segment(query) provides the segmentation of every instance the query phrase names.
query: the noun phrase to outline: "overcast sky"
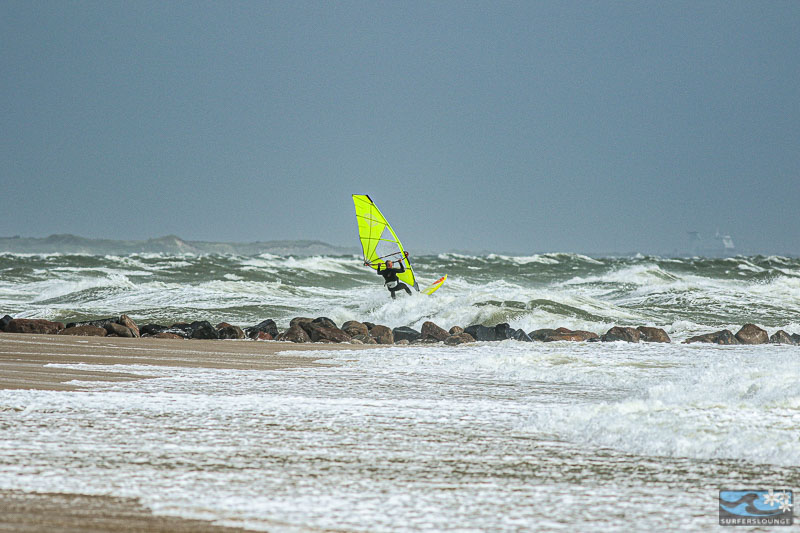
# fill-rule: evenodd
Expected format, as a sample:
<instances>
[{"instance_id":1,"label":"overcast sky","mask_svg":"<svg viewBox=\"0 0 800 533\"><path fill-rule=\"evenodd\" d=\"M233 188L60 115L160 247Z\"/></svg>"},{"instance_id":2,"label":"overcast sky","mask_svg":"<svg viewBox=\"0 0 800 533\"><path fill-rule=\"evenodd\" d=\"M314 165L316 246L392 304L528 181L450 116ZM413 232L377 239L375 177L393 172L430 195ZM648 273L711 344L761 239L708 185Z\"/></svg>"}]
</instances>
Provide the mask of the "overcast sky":
<instances>
[{"instance_id":1,"label":"overcast sky","mask_svg":"<svg viewBox=\"0 0 800 533\"><path fill-rule=\"evenodd\" d=\"M716 229L732 235L738 247L758 251L800 253L800 1L518 2L37 2L5 0L0 11L0 236L70 233L91 237L138 239L173 234L192 240L243 241L310 238L357 247L351 193L369 193L388 217L409 250L576 251L664 251L688 246L687 231L697 230L710 241Z\"/></svg>"}]
</instances>

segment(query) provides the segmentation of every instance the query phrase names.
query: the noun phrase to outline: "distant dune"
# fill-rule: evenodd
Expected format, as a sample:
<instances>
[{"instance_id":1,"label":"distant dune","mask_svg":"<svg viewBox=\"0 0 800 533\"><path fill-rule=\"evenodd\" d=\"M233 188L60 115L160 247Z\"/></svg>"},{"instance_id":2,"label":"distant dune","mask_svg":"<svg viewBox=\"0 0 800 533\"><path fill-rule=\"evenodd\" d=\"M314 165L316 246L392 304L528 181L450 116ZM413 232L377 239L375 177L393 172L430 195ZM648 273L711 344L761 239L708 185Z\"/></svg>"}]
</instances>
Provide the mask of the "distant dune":
<instances>
[{"instance_id":1,"label":"distant dune","mask_svg":"<svg viewBox=\"0 0 800 533\"><path fill-rule=\"evenodd\" d=\"M270 241L243 243L231 243L196 241L186 241L174 235L165 236L144 241L124 240L93 239L67 234L54 234L45 238L9 237L0 237L0 253L80 253L97 255L143 253L188 254L202 255L207 254L221 254L254 255L265 253L280 255L297 255L301 256L324 255L341 255L358 253L358 249L334 246L320 241L303 240L293 241Z\"/></svg>"}]
</instances>

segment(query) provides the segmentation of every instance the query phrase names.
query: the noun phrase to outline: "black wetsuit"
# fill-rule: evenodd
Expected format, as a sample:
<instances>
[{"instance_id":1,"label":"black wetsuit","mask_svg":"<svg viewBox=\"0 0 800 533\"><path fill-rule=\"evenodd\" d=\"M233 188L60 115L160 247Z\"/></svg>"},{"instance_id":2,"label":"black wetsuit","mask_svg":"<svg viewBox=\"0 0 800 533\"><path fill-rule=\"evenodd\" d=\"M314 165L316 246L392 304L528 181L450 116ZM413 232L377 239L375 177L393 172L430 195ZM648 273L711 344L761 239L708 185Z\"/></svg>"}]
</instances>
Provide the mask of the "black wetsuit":
<instances>
[{"instance_id":1,"label":"black wetsuit","mask_svg":"<svg viewBox=\"0 0 800 533\"><path fill-rule=\"evenodd\" d=\"M377 273L385 279L385 285L390 292L393 299L396 299L395 291L404 290L410 295L412 293L408 286L398 280L397 274L405 272L405 268L402 262L400 262L400 268L386 268L384 264L380 263L377 269Z\"/></svg>"}]
</instances>

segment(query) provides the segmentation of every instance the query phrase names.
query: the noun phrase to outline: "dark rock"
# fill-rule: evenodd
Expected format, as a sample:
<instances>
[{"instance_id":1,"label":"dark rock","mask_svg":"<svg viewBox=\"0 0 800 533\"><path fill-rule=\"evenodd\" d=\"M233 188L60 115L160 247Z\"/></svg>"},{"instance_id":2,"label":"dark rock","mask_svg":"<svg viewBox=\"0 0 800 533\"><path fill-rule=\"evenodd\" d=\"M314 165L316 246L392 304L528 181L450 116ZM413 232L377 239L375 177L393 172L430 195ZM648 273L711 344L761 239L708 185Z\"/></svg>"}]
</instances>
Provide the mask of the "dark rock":
<instances>
[{"instance_id":1,"label":"dark rock","mask_svg":"<svg viewBox=\"0 0 800 533\"><path fill-rule=\"evenodd\" d=\"M641 334L640 339L644 342L650 342L671 343L671 339L663 328L640 326L636 329L638 329Z\"/></svg>"},{"instance_id":2,"label":"dark rock","mask_svg":"<svg viewBox=\"0 0 800 533\"><path fill-rule=\"evenodd\" d=\"M268 333L264 332L258 332L256 336L252 339L259 341L274 340L274 337Z\"/></svg>"},{"instance_id":3,"label":"dark rock","mask_svg":"<svg viewBox=\"0 0 800 533\"><path fill-rule=\"evenodd\" d=\"M495 332L495 328L492 328L481 325L470 325L463 331L478 341L493 341L496 339Z\"/></svg>"},{"instance_id":4,"label":"dark rock","mask_svg":"<svg viewBox=\"0 0 800 533\"><path fill-rule=\"evenodd\" d=\"M114 335L120 337L125 337L129 338L134 337L133 332L127 327L122 325L115 322L108 322L104 328L109 336Z\"/></svg>"},{"instance_id":5,"label":"dark rock","mask_svg":"<svg viewBox=\"0 0 800 533\"><path fill-rule=\"evenodd\" d=\"M726 329L721 331L716 332L692 337L684 341L684 344L695 343L710 343L724 345L736 345L740 344L739 340L735 337L733 333Z\"/></svg>"},{"instance_id":6,"label":"dark rock","mask_svg":"<svg viewBox=\"0 0 800 533\"><path fill-rule=\"evenodd\" d=\"M753 324L745 324L735 335L738 341L742 344L765 344L770 340L767 332L761 328Z\"/></svg>"},{"instance_id":7,"label":"dark rock","mask_svg":"<svg viewBox=\"0 0 800 533\"><path fill-rule=\"evenodd\" d=\"M475 342L475 339L469 334L465 332L461 332L450 336L446 339L445 339L444 343L448 345L457 345L467 343Z\"/></svg>"},{"instance_id":8,"label":"dark rock","mask_svg":"<svg viewBox=\"0 0 800 533\"><path fill-rule=\"evenodd\" d=\"M354 321L346 321L340 329L352 337L363 335L368 335L369 331L368 327L364 324L360 322Z\"/></svg>"},{"instance_id":9,"label":"dark rock","mask_svg":"<svg viewBox=\"0 0 800 533\"><path fill-rule=\"evenodd\" d=\"M420 337L420 338L410 342L412 343L410 344L437 344L443 341L438 341L437 339L430 337L426 338L424 337ZM447 336L449 337L449 333Z\"/></svg>"},{"instance_id":10,"label":"dark rock","mask_svg":"<svg viewBox=\"0 0 800 533\"><path fill-rule=\"evenodd\" d=\"M348 342L351 344L359 345L363 345L364 344L361 340L352 338Z\"/></svg>"},{"instance_id":11,"label":"dark rock","mask_svg":"<svg viewBox=\"0 0 800 533\"><path fill-rule=\"evenodd\" d=\"M521 329L515 331L512 337L515 340L525 342L532 342L532 340L530 336Z\"/></svg>"},{"instance_id":12,"label":"dark rock","mask_svg":"<svg viewBox=\"0 0 800 533\"><path fill-rule=\"evenodd\" d=\"M636 343L640 342L641 332L637 329L630 327L614 326L607 331L600 339L604 342L609 342L622 341Z\"/></svg>"},{"instance_id":13,"label":"dark rock","mask_svg":"<svg viewBox=\"0 0 800 533\"><path fill-rule=\"evenodd\" d=\"M395 328L392 331L394 338L394 343L397 344L402 340L407 340L410 342L414 341L422 337L422 334L418 331L410 327L406 326Z\"/></svg>"},{"instance_id":14,"label":"dark rock","mask_svg":"<svg viewBox=\"0 0 800 533\"><path fill-rule=\"evenodd\" d=\"M129 329L134 337L140 337L140 331L138 327L134 321L129 317L124 314L119 317L117 323Z\"/></svg>"},{"instance_id":15,"label":"dark rock","mask_svg":"<svg viewBox=\"0 0 800 533\"><path fill-rule=\"evenodd\" d=\"M463 328L459 326L454 326L450 328L449 333L451 335L457 335L461 333L464 333L464 328Z\"/></svg>"},{"instance_id":16,"label":"dark rock","mask_svg":"<svg viewBox=\"0 0 800 533\"><path fill-rule=\"evenodd\" d=\"M187 336L191 336L192 326L188 323L173 323L168 329L172 332L174 332L180 335L181 332L185 333Z\"/></svg>"},{"instance_id":17,"label":"dark rock","mask_svg":"<svg viewBox=\"0 0 800 533\"><path fill-rule=\"evenodd\" d=\"M548 336L558 333L553 329L543 328L545 329L540 329L529 332L528 335L532 340L541 342L545 340Z\"/></svg>"},{"instance_id":18,"label":"dark rock","mask_svg":"<svg viewBox=\"0 0 800 533\"><path fill-rule=\"evenodd\" d=\"M502 340L506 340L512 338L515 331L508 323L501 323L494 326L495 332L495 340L501 341Z\"/></svg>"},{"instance_id":19,"label":"dark rock","mask_svg":"<svg viewBox=\"0 0 800 533\"><path fill-rule=\"evenodd\" d=\"M201 339L208 340L219 339L219 334L215 328L207 321L196 321L190 324L191 330L191 339Z\"/></svg>"},{"instance_id":20,"label":"dark rock","mask_svg":"<svg viewBox=\"0 0 800 533\"><path fill-rule=\"evenodd\" d=\"M215 329L217 330L219 340L220 339L245 339L245 333L240 327L223 322L217 325ZM264 333L262 330L257 333Z\"/></svg>"},{"instance_id":21,"label":"dark rock","mask_svg":"<svg viewBox=\"0 0 800 533\"><path fill-rule=\"evenodd\" d=\"M770 343L780 344L784 344L795 345L797 344L793 338L788 333L783 330L779 330L770 337Z\"/></svg>"},{"instance_id":22,"label":"dark rock","mask_svg":"<svg viewBox=\"0 0 800 533\"><path fill-rule=\"evenodd\" d=\"M317 326L315 327L322 327L339 329L335 322L330 319L326 317L318 317L311 322Z\"/></svg>"},{"instance_id":23,"label":"dark rock","mask_svg":"<svg viewBox=\"0 0 800 533\"><path fill-rule=\"evenodd\" d=\"M267 319L254 326L246 328L246 334L249 338L253 339L257 337L260 332L267 333L273 338L277 337L278 333L278 329L276 323L271 319Z\"/></svg>"},{"instance_id":24,"label":"dark rock","mask_svg":"<svg viewBox=\"0 0 800 533\"><path fill-rule=\"evenodd\" d=\"M318 326L313 329L311 339L314 342L319 342L328 341L336 343L348 342L351 338L350 336L339 328L333 327Z\"/></svg>"},{"instance_id":25,"label":"dark rock","mask_svg":"<svg viewBox=\"0 0 800 533\"><path fill-rule=\"evenodd\" d=\"M299 326L303 323L307 322L309 323L313 321L313 319L308 317L296 317L292 319L291 320L289 326L291 328L295 326Z\"/></svg>"},{"instance_id":26,"label":"dark rock","mask_svg":"<svg viewBox=\"0 0 800 533\"><path fill-rule=\"evenodd\" d=\"M279 341L288 341L298 343L304 343L311 342L311 339L307 332L301 327L301 323L294 325L284 332L279 334L275 339Z\"/></svg>"},{"instance_id":27,"label":"dark rock","mask_svg":"<svg viewBox=\"0 0 800 533\"><path fill-rule=\"evenodd\" d=\"M791 337L795 344L800 345L800 334L791 334Z\"/></svg>"},{"instance_id":28,"label":"dark rock","mask_svg":"<svg viewBox=\"0 0 800 533\"><path fill-rule=\"evenodd\" d=\"M392 330L385 326L381 325L374 325L369 332L370 336L376 340L378 344L394 344L394 336Z\"/></svg>"},{"instance_id":29,"label":"dark rock","mask_svg":"<svg viewBox=\"0 0 800 533\"><path fill-rule=\"evenodd\" d=\"M573 331L566 328L557 328L555 332L545 337L544 342L568 341L575 342L591 341L593 339L599 339L599 335L590 331L577 330Z\"/></svg>"},{"instance_id":30,"label":"dark rock","mask_svg":"<svg viewBox=\"0 0 800 533\"><path fill-rule=\"evenodd\" d=\"M88 336L98 336L102 337L107 336L107 330L101 327L90 325L85 325L81 326L77 326L63 329L58 332L59 335Z\"/></svg>"},{"instance_id":31,"label":"dark rock","mask_svg":"<svg viewBox=\"0 0 800 533\"><path fill-rule=\"evenodd\" d=\"M367 326L368 330L371 330L376 324L369 322L363 322L364 325Z\"/></svg>"},{"instance_id":32,"label":"dark rock","mask_svg":"<svg viewBox=\"0 0 800 533\"><path fill-rule=\"evenodd\" d=\"M0 331L6 331L6 328L10 322L10 321L14 319L9 315L4 315L0 320Z\"/></svg>"},{"instance_id":33,"label":"dark rock","mask_svg":"<svg viewBox=\"0 0 800 533\"><path fill-rule=\"evenodd\" d=\"M153 338L168 339L183 339L187 338L183 336L178 334L165 331L162 332L156 333L152 335Z\"/></svg>"},{"instance_id":34,"label":"dark rock","mask_svg":"<svg viewBox=\"0 0 800 533\"><path fill-rule=\"evenodd\" d=\"M436 341L443 341L451 335L448 332L431 321L427 321L422 324L421 330L422 338L425 339L432 339Z\"/></svg>"},{"instance_id":35,"label":"dark rock","mask_svg":"<svg viewBox=\"0 0 800 533\"><path fill-rule=\"evenodd\" d=\"M364 344L378 344L378 342L373 337L368 334L366 335L357 335L352 337L352 340L358 340L362 342Z\"/></svg>"},{"instance_id":36,"label":"dark rock","mask_svg":"<svg viewBox=\"0 0 800 533\"><path fill-rule=\"evenodd\" d=\"M140 328L140 332L141 336L154 336L158 334L167 331L170 327L156 324L147 324Z\"/></svg>"},{"instance_id":37,"label":"dark rock","mask_svg":"<svg viewBox=\"0 0 800 533\"><path fill-rule=\"evenodd\" d=\"M42 334L56 334L65 328L64 323L38 319L12 319L6 326L6 332L11 333Z\"/></svg>"},{"instance_id":38,"label":"dark rock","mask_svg":"<svg viewBox=\"0 0 800 533\"><path fill-rule=\"evenodd\" d=\"M67 323L65 327L68 329L71 328L90 325L102 328L105 328L106 324L111 323L118 323L118 319L114 317L111 318L99 319L88 321L75 322Z\"/></svg>"}]
</instances>

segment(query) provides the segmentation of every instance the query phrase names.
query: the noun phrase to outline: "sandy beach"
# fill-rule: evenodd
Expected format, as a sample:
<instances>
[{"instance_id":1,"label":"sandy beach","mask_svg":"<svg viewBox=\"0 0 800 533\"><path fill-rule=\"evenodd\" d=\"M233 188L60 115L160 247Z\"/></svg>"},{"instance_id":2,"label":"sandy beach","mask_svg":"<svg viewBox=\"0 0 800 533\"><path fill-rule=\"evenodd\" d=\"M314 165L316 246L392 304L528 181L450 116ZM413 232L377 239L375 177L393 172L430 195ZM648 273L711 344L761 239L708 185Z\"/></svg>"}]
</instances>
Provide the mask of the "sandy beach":
<instances>
[{"instance_id":1,"label":"sandy beach","mask_svg":"<svg viewBox=\"0 0 800 533\"><path fill-rule=\"evenodd\" d=\"M2 333L0 337L0 389L81 390L80 384L69 383L74 380L126 381L147 378L129 373L65 369L46 365L53 364L138 365L255 370L276 370L316 365L315 361L307 356L293 356L278 352L349 349L366 348L358 345L316 345L273 342L233 341L170 340L146 338L114 338L11 334ZM73 494L39 494L5 490L0 492L0 531L31 532L125 532L142 531L165 532L203 532L242 531L241 529L216 526L208 522L169 517L155 516L135 499Z\"/></svg>"}]
</instances>

